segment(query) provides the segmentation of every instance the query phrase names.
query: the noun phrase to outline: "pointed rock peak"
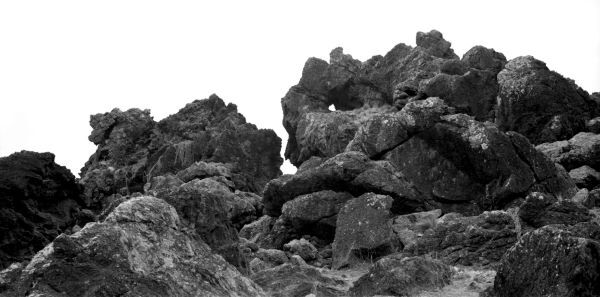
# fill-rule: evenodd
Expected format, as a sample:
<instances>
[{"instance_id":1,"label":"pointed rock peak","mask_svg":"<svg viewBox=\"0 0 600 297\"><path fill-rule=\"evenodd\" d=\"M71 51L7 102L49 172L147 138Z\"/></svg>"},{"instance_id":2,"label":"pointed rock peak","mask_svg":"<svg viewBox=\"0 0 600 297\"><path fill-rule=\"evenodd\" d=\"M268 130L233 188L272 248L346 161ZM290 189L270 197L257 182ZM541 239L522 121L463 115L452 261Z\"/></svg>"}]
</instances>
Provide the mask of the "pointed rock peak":
<instances>
[{"instance_id":1,"label":"pointed rock peak","mask_svg":"<svg viewBox=\"0 0 600 297\"><path fill-rule=\"evenodd\" d=\"M422 32L418 32L416 38L416 42L417 46L427 50L431 54L437 57L443 58L454 59L459 57L454 53L451 47L451 43L443 38L443 34L436 30L432 30L427 33Z\"/></svg>"}]
</instances>

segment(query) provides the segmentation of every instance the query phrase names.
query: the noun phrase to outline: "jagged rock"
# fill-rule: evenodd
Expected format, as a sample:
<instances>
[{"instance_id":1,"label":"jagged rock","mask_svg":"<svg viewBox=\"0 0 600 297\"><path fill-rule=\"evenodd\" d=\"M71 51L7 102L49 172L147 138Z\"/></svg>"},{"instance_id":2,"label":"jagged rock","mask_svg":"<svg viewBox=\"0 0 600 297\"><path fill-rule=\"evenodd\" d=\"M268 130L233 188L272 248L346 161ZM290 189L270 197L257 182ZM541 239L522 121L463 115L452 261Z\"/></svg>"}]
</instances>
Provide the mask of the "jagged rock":
<instances>
[{"instance_id":1,"label":"jagged rock","mask_svg":"<svg viewBox=\"0 0 600 297\"><path fill-rule=\"evenodd\" d=\"M144 185L154 177L177 173L184 182L198 177L223 176L231 180L235 189L260 193L267 181L280 175L279 166L283 163L279 155L280 140L272 130L257 129L254 125L247 123L234 104L227 105L215 94L206 99L194 101L175 114L168 117L157 123L153 120L148 110L131 109L122 113L118 108L109 113L93 115L90 122L93 130L89 140L98 145L98 149L82 169L80 183L85 187L85 197L95 203L96 209L104 207L103 198L116 193L127 195L134 192L142 192Z\"/></svg>"},{"instance_id":2,"label":"jagged rock","mask_svg":"<svg viewBox=\"0 0 600 297\"><path fill-rule=\"evenodd\" d=\"M600 171L600 134L596 134L587 132L581 132L574 136L568 140L541 144L536 147L553 161L560 164L565 167L566 170L571 170L586 165Z\"/></svg>"},{"instance_id":3,"label":"jagged rock","mask_svg":"<svg viewBox=\"0 0 600 297\"><path fill-rule=\"evenodd\" d=\"M444 39L442 33L436 30L432 30L427 33L422 32L418 32L416 38L416 42L417 46L423 48L431 54L436 57L453 59L458 59L458 57L451 48L451 43Z\"/></svg>"},{"instance_id":4,"label":"jagged rock","mask_svg":"<svg viewBox=\"0 0 600 297\"><path fill-rule=\"evenodd\" d=\"M274 267L274 265L266 262L256 257L252 259L249 263L249 270L250 274L254 274L267 269Z\"/></svg>"},{"instance_id":5,"label":"jagged rock","mask_svg":"<svg viewBox=\"0 0 600 297\"><path fill-rule=\"evenodd\" d=\"M596 205L596 201L597 199L595 195L590 195L590 191L588 189L584 188L580 189L572 199L572 201L582 205L587 208L590 209L594 208Z\"/></svg>"},{"instance_id":6,"label":"jagged rock","mask_svg":"<svg viewBox=\"0 0 600 297\"><path fill-rule=\"evenodd\" d=\"M424 290L438 290L451 282L452 272L451 268L437 260L419 257L405 257L401 255L395 254L383 258L377 261L370 270L356 281L350 291L351 296L369 296L382 295L405 296L414 296Z\"/></svg>"},{"instance_id":7,"label":"jagged rock","mask_svg":"<svg viewBox=\"0 0 600 297\"><path fill-rule=\"evenodd\" d=\"M386 162L374 161L369 160L364 154L357 152L346 152L329 159L318 166L298 173L292 176L283 176L268 183L265 188L263 200L266 214L272 216L279 216L284 203L302 195L326 190L339 191L346 191L356 196L369 192L373 192L393 196L398 208L406 208L411 209L419 204L416 193L405 179L394 172L393 167Z\"/></svg>"},{"instance_id":8,"label":"jagged rock","mask_svg":"<svg viewBox=\"0 0 600 297\"><path fill-rule=\"evenodd\" d=\"M425 230L414 245L409 246L403 251L408 254L418 255L431 254L446 264L455 265L474 265L485 266L497 263L508 249L516 242L521 229L515 216L503 211L487 211L477 216L466 217L456 213L449 213L438 219L433 227Z\"/></svg>"},{"instance_id":9,"label":"jagged rock","mask_svg":"<svg viewBox=\"0 0 600 297\"><path fill-rule=\"evenodd\" d=\"M504 131L512 130L527 136L531 142L537 144L567 139L584 130L586 121L598 115L598 104L590 98L589 94L576 85L573 81L565 78L556 72L550 71L542 61L537 60L531 56L522 56L509 61L498 75L499 90L498 97L498 108L496 120L498 127Z\"/></svg>"},{"instance_id":10,"label":"jagged rock","mask_svg":"<svg viewBox=\"0 0 600 297\"><path fill-rule=\"evenodd\" d=\"M570 200L558 199L552 196L541 193L535 192L528 195L525 201L520 207L518 214L521 219L526 223L536 228L538 228L546 225L557 224L573 225L581 222L590 221L592 217L586 208Z\"/></svg>"},{"instance_id":11,"label":"jagged rock","mask_svg":"<svg viewBox=\"0 0 600 297\"><path fill-rule=\"evenodd\" d=\"M600 243L596 240L590 239L559 225L544 227L525 234L515 246L509 250L499 265L492 292L493 296L501 297L506 296L514 297L523 296L533 297L550 296L600 296Z\"/></svg>"},{"instance_id":12,"label":"jagged rock","mask_svg":"<svg viewBox=\"0 0 600 297\"><path fill-rule=\"evenodd\" d=\"M338 297L347 296L347 292L349 284L340 278L329 275L318 269L307 265L299 265L286 264L261 271L251 276L251 279L262 287L269 296L278 297L300 297L311 296L308 294L315 294L312 296L321 296Z\"/></svg>"},{"instance_id":13,"label":"jagged rock","mask_svg":"<svg viewBox=\"0 0 600 297\"><path fill-rule=\"evenodd\" d=\"M284 245L284 249L288 250L291 254L298 255L303 259L307 261L315 260L318 254L318 250L310 242L303 238L299 239L295 239Z\"/></svg>"},{"instance_id":14,"label":"jagged rock","mask_svg":"<svg viewBox=\"0 0 600 297\"><path fill-rule=\"evenodd\" d=\"M586 165L579 167L569 171L569 175L574 181L579 188L586 188L591 190L597 187L600 183L600 173L594 169Z\"/></svg>"},{"instance_id":15,"label":"jagged rock","mask_svg":"<svg viewBox=\"0 0 600 297\"><path fill-rule=\"evenodd\" d=\"M403 249L410 249L415 245L419 237L423 236L424 231L435 227L437 219L441 216L442 212L438 209L430 211L413 213L405 215L400 215L393 218L392 227L395 235L403 245Z\"/></svg>"},{"instance_id":16,"label":"jagged rock","mask_svg":"<svg viewBox=\"0 0 600 297\"><path fill-rule=\"evenodd\" d=\"M393 234L392 226L390 218L393 199L388 196L368 193L356 198L352 199L347 202L338 214L337 227L334 241L332 246L333 250L333 258L332 269L338 269L354 261L354 258L373 258L390 253L401 247Z\"/></svg>"},{"instance_id":17,"label":"jagged rock","mask_svg":"<svg viewBox=\"0 0 600 297\"><path fill-rule=\"evenodd\" d=\"M87 206L80 197L80 190L73 175L68 169L55 163L53 154L22 151L0 159L0 269L7 267L12 263L27 260L61 233L66 231L76 224L82 226L91 219L80 211Z\"/></svg>"},{"instance_id":18,"label":"jagged rock","mask_svg":"<svg viewBox=\"0 0 600 297\"><path fill-rule=\"evenodd\" d=\"M342 207L346 202L354 197L350 194L346 192L335 192L330 190L326 190L299 196L285 203L282 208L282 218L290 223L297 232L301 234L315 235L324 238L332 239L335 233L337 214Z\"/></svg>"},{"instance_id":19,"label":"jagged rock","mask_svg":"<svg viewBox=\"0 0 600 297\"><path fill-rule=\"evenodd\" d=\"M207 245L189 236L183 231L176 210L161 199L145 196L130 199L117 207L104 222L88 224L80 231L70 236L62 234L36 255L22 272L17 283L10 285L8 289L0 293L5 296L164 296L265 296L261 288L241 274L219 256L215 256Z\"/></svg>"},{"instance_id":20,"label":"jagged rock","mask_svg":"<svg viewBox=\"0 0 600 297\"><path fill-rule=\"evenodd\" d=\"M597 118L590 119L590 120L586 122L586 127L588 131L596 134L600 133L600 117L595 117ZM599 99L597 102L599 102L600 104L600 97Z\"/></svg>"},{"instance_id":21,"label":"jagged rock","mask_svg":"<svg viewBox=\"0 0 600 297\"><path fill-rule=\"evenodd\" d=\"M498 74L504 67L507 62L506 57L501 53L497 52L493 49L489 49L482 46L475 46L465 53L462 58L461 61L468 65L468 67L475 68L475 69L492 71L494 74Z\"/></svg>"}]
</instances>

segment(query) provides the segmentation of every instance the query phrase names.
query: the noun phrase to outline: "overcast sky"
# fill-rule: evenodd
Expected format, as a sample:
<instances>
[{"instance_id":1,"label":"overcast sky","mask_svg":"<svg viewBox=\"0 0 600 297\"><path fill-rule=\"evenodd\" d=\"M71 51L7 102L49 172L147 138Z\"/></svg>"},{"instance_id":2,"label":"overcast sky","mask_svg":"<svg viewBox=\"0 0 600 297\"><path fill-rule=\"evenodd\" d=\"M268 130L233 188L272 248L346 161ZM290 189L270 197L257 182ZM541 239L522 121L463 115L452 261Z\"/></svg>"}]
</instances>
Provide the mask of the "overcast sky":
<instances>
[{"instance_id":1,"label":"overcast sky","mask_svg":"<svg viewBox=\"0 0 600 297\"><path fill-rule=\"evenodd\" d=\"M293 4L287 1L43 1L0 1L0 157L20 150L49 151L54 153L59 164L67 166L76 174L96 148L87 138L90 133L89 115L109 111L115 107L125 110L132 107L151 108L155 121L176 112L187 103L216 93L227 102L234 102L246 119L261 128L272 128L286 143L287 135L281 124L282 116L280 101L290 86L298 82L304 62L313 55L327 60L330 50L338 46L362 61L376 54L384 54L399 42L414 45L416 31L440 30L459 56L475 45L485 45L503 53L510 59L522 55L532 55L546 62L549 68L573 79L588 92L600 91L600 1L571 0L561 1L297 1ZM293 166L286 162L283 172L294 172Z\"/></svg>"}]
</instances>

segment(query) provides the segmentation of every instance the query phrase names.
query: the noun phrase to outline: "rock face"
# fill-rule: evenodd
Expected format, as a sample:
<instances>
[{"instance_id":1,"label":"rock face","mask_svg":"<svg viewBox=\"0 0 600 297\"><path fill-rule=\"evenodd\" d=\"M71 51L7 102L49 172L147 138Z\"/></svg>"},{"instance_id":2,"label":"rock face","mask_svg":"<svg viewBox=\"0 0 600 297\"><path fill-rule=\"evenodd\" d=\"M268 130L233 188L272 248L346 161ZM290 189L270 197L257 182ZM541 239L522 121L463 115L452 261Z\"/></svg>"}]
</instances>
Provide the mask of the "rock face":
<instances>
[{"instance_id":1,"label":"rock face","mask_svg":"<svg viewBox=\"0 0 600 297\"><path fill-rule=\"evenodd\" d=\"M156 296L265 296L260 287L242 275L219 256L215 256L207 245L186 234L175 209L163 200L152 197L144 196L131 199L118 206L107 218L104 222L89 224L80 231L70 236L62 235L58 237L35 256L28 265L24 267L17 282L11 285L8 290L1 292L3 296Z\"/></svg>"},{"instance_id":2,"label":"rock face","mask_svg":"<svg viewBox=\"0 0 600 297\"><path fill-rule=\"evenodd\" d=\"M18 262L29 259L38 251L53 240L56 236L77 224L82 226L93 218L88 217L81 211L85 206L84 202L80 197L80 190L74 177L68 169L55 163L53 154L23 151L0 159L0 270L14 262Z\"/></svg>"},{"instance_id":3,"label":"rock face","mask_svg":"<svg viewBox=\"0 0 600 297\"><path fill-rule=\"evenodd\" d=\"M598 296L600 292L600 244L597 238L589 238L590 233L582 232L582 228L574 228L570 230L560 225L553 225L544 227L524 235L518 243L507 252L498 269L494 284L493 295L498 297L507 296ZM595 225L597 230L599 225Z\"/></svg>"},{"instance_id":4,"label":"rock face","mask_svg":"<svg viewBox=\"0 0 600 297\"><path fill-rule=\"evenodd\" d=\"M544 63L530 56L522 56L508 62L503 70L498 75L498 82L500 87L498 95L498 107L496 123L501 130L512 130L522 134L529 138L531 142L536 144L568 139L577 133L585 130L586 121L598 115L598 103L590 98L589 94L576 85L573 81L565 78L559 74L548 69Z\"/></svg>"},{"instance_id":5,"label":"rock face","mask_svg":"<svg viewBox=\"0 0 600 297\"><path fill-rule=\"evenodd\" d=\"M154 177L170 173L175 174L184 169L189 170L179 174L181 178L186 179L195 174L208 176L216 173L229 175L236 189L260 193L267 181L280 175L279 167L282 163L279 151L281 146L280 140L272 130L258 129L237 112L237 107L232 104L227 105L215 94L206 99L194 101L175 114L168 117L157 123L152 118L148 110L133 109L123 112L117 109L107 113L92 116L90 122L93 129L89 139L99 147L81 171L81 182L85 188L85 197L101 208L103 204L103 198L115 193L126 194L143 191L143 185ZM191 168L197 162L202 162Z\"/></svg>"},{"instance_id":6,"label":"rock face","mask_svg":"<svg viewBox=\"0 0 600 297\"><path fill-rule=\"evenodd\" d=\"M376 262L369 272L356 281L350 291L351 296L373 296L377 295L412 296L416 295L423 290L438 290L450 283L452 272L450 267L436 260L418 257L405 257L397 254L388 256Z\"/></svg>"}]
</instances>

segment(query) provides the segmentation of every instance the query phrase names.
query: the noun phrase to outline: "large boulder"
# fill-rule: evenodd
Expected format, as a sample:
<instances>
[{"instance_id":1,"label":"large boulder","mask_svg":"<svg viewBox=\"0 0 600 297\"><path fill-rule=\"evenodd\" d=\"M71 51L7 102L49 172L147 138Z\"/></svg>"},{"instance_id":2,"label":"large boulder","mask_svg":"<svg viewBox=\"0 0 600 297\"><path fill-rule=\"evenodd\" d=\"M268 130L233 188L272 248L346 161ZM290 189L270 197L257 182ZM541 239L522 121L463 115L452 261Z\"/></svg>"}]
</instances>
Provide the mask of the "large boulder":
<instances>
[{"instance_id":1,"label":"large boulder","mask_svg":"<svg viewBox=\"0 0 600 297\"><path fill-rule=\"evenodd\" d=\"M586 130L585 122L599 114L598 103L591 99L588 93L579 87L572 81L548 69L545 63L530 56L522 56L509 61L498 75L499 90L496 123L500 129L505 131L510 130L518 132L529 138L531 142L537 144L568 139L577 133Z\"/></svg>"},{"instance_id":2,"label":"large boulder","mask_svg":"<svg viewBox=\"0 0 600 297\"><path fill-rule=\"evenodd\" d=\"M57 236L77 224L82 226L94 217L85 216L81 210L87 206L80 197L80 190L72 173L66 168L55 163L53 154L23 151L0 159L0 270L14 262L18 262L30 259L34 254L48 244Z\"/></svg>"},{"instance_id":3,"label":"large boulder","mask_svg":"<svg viewBox=\"0 0 600 297\"><path fill-rule=\"evenodd\" d=\"M392 205L393 199L388 196L369 193L348 201L340 211L338 215L336 232L334 241L332 246L333 250L333 259L332 268L337 269L352 263L356 258L361 259L367 259L371 260L383 255L389 254L397 249L401 248L393 234L392 225L390 219L392 215L390 211Z\"/></svg>"},{"instance_id":4,"label":"large boulder","mask_svg":"<svg viewBox=\"0 0 600 297\"><path fill-rule=\"evenodd\" d=\"M571 225L592 220L593 216L589 212L584 206L571 200L558 199L555 197L542 193L534 192L527 196L523 204L520 205L518 213L519 217L527 224L533 227L538 228L547 225L558 224Z\"/></svg>"},{"instance_id":5,"label":"large boulder","mask_svg":"<svg viewBox=\"0 0 600 297\"><path fill-rule=\"evenodd\" d=\"M353 285L350 291L351 296L378 296L382 295L403 296L414 296L425 290L430 291L438 290L451 283L452 270L449 266L431 258L415 257L405 257L400 254L394 254L383 258L377 261L366 274L359 278Z\"/></svg>"},{"instance_id":6,"label":"large boulder","mask_svg":"<svg viewBox=\"0 0 600 297\"><path fill-rule=\"evenodd\" d=\"M267 182L281 174L280 167L282 160L279 154L281 145L280 140L272 130L259 129L245 120L234 104L226 105L217 95L212 95L207 99L194 101L183 108L177 113L166 118L157 123L152 118L148 110L131 109L124 112L116 109L108 113L93 115L90 121L93 130L89 140L99 146L81 172L81 183L85 189L85 197L95 203L97 209L105 207L103 198L116 193L124 195L136 192L143 192L143 186L154 177L177 173L183 170L179 175L183 180L218 175L225 175L231 179L238 190L260 193Z\"/></svg>"},{"instance_id":7,"label":"large boulder","mask_svg":"<svg viewBox=\"0 0 600 297\"><path fill-rule=\"evenodd\" d=\"M569 175L574 181L576 185L580 188L593 189L600 185L600 172L597 171L589 166L586 165L579 167L569 171Z\"/></svg>"},{"instance_id":8,"label":"large boulder","mask_svg":"<svg viewBox=\"0 0 600 297\"><path fill-rule=\"evenodd\" d=\"M598 225L594 224L586 226L577 225L574 229L559 225L547 226L525 234L514 247L510 249L502 260L498 268L491 295L499 297L508 296L513 297L526 296L530 297L553 296L600 296L600 243L597 238L590 238L590 227L596 229L595 234L598 235Z\"/></svg>"},{"instance_id":9,"label":"large boulder","mask_svg":"<svg viewBox=\"0 0 600 297\"><path fill-rule=\"evenodd\" d=\"M17 282L3 287L2 296L261 296L265 296L260 287L242 275L238 271L219 256L215 255L205 243L186 234L175 209L163 200L146 196L131 199L121 204L108 216L104 222L89 224L77 233L69 236L63 234L37 254L22 270Z\"/></svg>"}]
</instances>

